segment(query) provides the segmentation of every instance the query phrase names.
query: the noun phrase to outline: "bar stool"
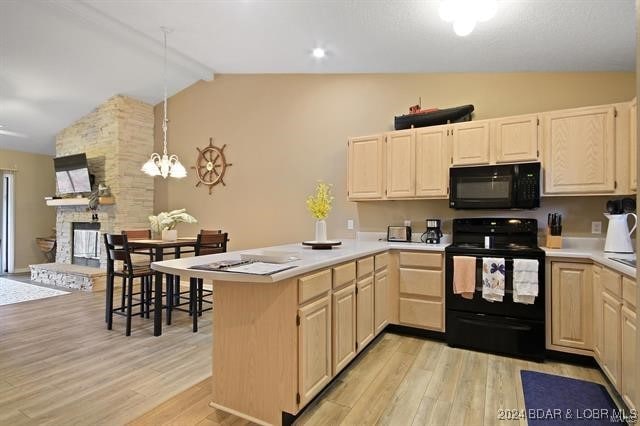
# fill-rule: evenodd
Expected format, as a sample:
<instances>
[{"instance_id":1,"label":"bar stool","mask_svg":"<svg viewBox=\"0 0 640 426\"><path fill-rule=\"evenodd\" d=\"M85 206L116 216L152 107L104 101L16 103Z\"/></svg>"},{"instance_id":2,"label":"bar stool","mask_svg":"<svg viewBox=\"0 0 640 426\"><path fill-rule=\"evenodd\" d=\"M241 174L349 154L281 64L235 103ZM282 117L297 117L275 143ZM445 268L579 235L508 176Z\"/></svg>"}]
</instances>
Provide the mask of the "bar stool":
<instances>
[{"instance_id":1,"label":"bar stool","mask_svg":"<svg viewBox=\"0 0 640 426\"><path fill-rule=\"evenodd\" d=\"M155 272L151 270L148 264L136 265L131 261L131 253L128 243L127 235L104 234L105 243L107 254L106 312L107 329L112 330L113 314L125 316L126 320L126 328L125 335L130 337L132 312L134 307L140 306L139 316L149 318L152 292L152 283ZM122 278L122 295L120 307L113 307L114 283L116 275ZM135 278L140 278L140 292L134 293L133 286ZM134 303L134 296L139 296L138 303ZM116 262L120 262L121 267L116 267Z\"/></svg>"}]
</instances>

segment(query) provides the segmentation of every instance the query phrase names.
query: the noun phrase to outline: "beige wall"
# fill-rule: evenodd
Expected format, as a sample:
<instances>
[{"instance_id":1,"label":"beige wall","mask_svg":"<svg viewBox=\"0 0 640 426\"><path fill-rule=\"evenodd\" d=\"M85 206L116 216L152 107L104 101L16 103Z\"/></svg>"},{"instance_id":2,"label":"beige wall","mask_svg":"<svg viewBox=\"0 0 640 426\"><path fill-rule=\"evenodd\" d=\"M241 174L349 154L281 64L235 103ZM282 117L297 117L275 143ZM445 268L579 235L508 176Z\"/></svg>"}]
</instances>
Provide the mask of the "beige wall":
<instances>
[{"instance_id":1,"label":"beige wall","mask_svg":"<svg viewBox=\"0 0 640 426\"><path fill-rule=\"evenodd\" d=\"M354 234L346 230L346 219L353 218L361 230L384 230L388 224L408 219L417 222L416 231L421 231L427 217L452 218L455 212L447 208L444 201L408 201L355 203L346 200L346 137L393 130L393 116L403 113L422 96L422 107L448 107L471 103L475 105L474 120L524 113L631 100L635 93L635 73L522 73L504 74L473 74L297 75L218 75L213 82L199 82L172 97L169 102L169 152L178 154L187 168L196 164L196 147L205 147L210 137L214 137L217 145L227 144L228 161L233 163L225 179L227 187L217 186L210 197L206 189L193 187L197 181L193 171L183 180L156 181L155 203L156 211L184 207L201 221L199 225L179 225L179 233L192 234L200 228L223 228L231 233L231 248L235 249L311 239L313 235L313 220L305 209L304 198L313 191L316 180L321 179L334 184L335 207L328 219L329 237L348 237ZM568 234L589 234L591 220L604 220L601 214L607 197L543 199L543 207L533 214L543 218L549 210L565 212L565 229ZM161 106L156 106L156 149L160 149L160 120Z\"/></svg>"},{"instance_id":2,"label":"beige wall","mask_svg":"<svg viewBox=\"0 0 640 426\"><path fill-rule=\"evenodd\" d=\"M29 264L46 262L44 255L36 246L35 238L41 236L48 236L53 234L52 229L55 225L55 208L47 207L43 197L55 195L55 179L52 156L5 150L0 150L0 169L16 169L15 182L15 270L21 270L28 269Z\"/></svg>"}]
</instances>

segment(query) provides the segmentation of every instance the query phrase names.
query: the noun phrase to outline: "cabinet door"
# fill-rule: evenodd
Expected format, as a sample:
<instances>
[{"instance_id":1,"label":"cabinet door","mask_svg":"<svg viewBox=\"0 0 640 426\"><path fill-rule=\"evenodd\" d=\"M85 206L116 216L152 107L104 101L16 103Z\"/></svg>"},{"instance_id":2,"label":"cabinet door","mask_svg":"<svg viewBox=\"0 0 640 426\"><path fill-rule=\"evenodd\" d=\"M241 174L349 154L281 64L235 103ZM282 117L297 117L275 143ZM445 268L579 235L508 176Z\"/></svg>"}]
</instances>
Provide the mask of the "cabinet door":
<instances>
[{"instance_id":1,"label":"cabinet door","mask_svg":"<svg viewBox=\"0 0 640 426\"><path fill-rule=\"evenodd\" d=\"M353 200L364 199L379 199L383 198L384 166L383 135L374 135L372 136L351 138L348 143L348 197Z\"/></svg>"},{"instance_id":2,"label":"cabinet door","mask_svg":"<svg viewBox=\"0 0 640 426\"><path fill-rule=\"evenodd\" d=\"M356 297L357 305L357 317L356 321L357 333L357 340L358 344L357 349L359 353L374 337L374 280L373 276L370 276L357 282L357 293Z\"/></svg>"},{"instance_id":3,"label":"cabinet door","mask_svg":"<svg viewBox=\"0 0 640 426\"><path fill-rule=\"evenodd\" d=\"M416 129L415 134L416 155L415 156L416 163L415 168L415 195L419 197L446 197L448 193L449 171L449 157L447 147L447 126L436 126Z\"/></svg>"},{"instance_id":4,"label":"cabinet door","mask_svg":"<svg viewBox=\"0 0 640 426\"><path fill-rule=\"evenodd\" d=\"M374 312L375 334L379 334L384 329L388 323L389 286L388 279L387 269L385 268L375 274L374 283Z\"/></svg>"},{"instance_id":5,"label":"cabinet door","mask_svg":"<svg viewBox=\"0 0 640 426\"><path fill-rule=\"evenodd\" d=\"M592 318L593 314L591 265L586 264L555 262L552 265L552 343L556 345L588 350L592 350Z\"/></svg>"},{"instance_id":6,"label":"cabinet door","mask_svg":"<svg viewBox=\"0 0 640 426\"><path fill-rule=\"evenodd\" d=\"M510 117L499 119L494 121L495 128L496 156L496 162L537 161L539 152L538 145L538 119L537 115L525 115L523 116Z\"/></svg>"},{"instance_id":7,"label":"cabinet door","mask_svg":"<svg viewBox=\"0 0 640 426\"><path fill-rule=\"evenodd\" d=\"M461 165L488 164L490 160L490 121L477 121L475 122L468 122L455 124L450 126L452 149L452 156L451 161L452 165Z\"/></svg>"},{"instance_id":8,"label":"cabinet door","mask_svg":"<svg viewBox=\"0 0 640 426\"><path fill-rule=\"evenodd\" d=\"M602 305L603 311L602 318L603 336L602 359L601 367L613 385L618 389L620 384L621 370L621 302L612 296L606 291L602 291Z\"/></svg>"},{"instance_id":9,"label":"cabinet door","mask_svg":"<svg viewBox=\"0 0 640 426\"><path fill-rule=\"evenodd\" d=\"M356 355L355 345L356 341L356 299L355 284L353 284L333 294L333 307L332 311L333 317L333 375L337 375Z\"/></svg>"},{"instance_id":10,"label":"cabinet door","mask_svg":"<svg viewBox=\"0 0 640 426\"><path fill-rule=\"evenodd\" d=\"M622 336L621 356L622 360L621 379L621 395L627 405L631 410L635 408L637 384L636 383L636 335L636 313L625 305L621 309L622 317L622 328L621 332Z\"/></svg>"},{"instance_id":11,"label":"cabinet door","mask_svg":"<svg viewBox=\"0 0 640 426\"><path fill-rule=\"evenodd\" d=\"M403 130L386 134L386 146L387 168L386 182L387 198L400 198L413 197L415 194L415 134L413 130Z\"/></svg>"},{"instance_id":12,"label":"cabinet door","mask_svg":"<svg viewBox=\"0 0 640 426\"><path fill-rule=\"evenodd\" d=\"M551 112L544 115L544 153L545 159L544 192L548 194L561 194L600 193L615 192L615 155L614 106L609 106Z\"/></svg>"},{"instance_id":13,"label":"cabinet door","mask_svg":"<svg viewBox=\"0 0 640 426\"><path fill-rule=\"evenodd\" d=\"M595 356L597 361L601 362L602 358L603 333L602 324L602 294L601 267L593 265L592 270L593 298L593 347Z\"/></svg>"},{"instance_id":14,"label":"cabinet door","mask_svg":"<svg viewBox=\"0 0 640 426\"><path fill-rule=\"evenodd\" d=\"M637 130L637 102L633 101L630 108L630 150L629 154L630 162L630 189L635 190L637 189L637 137L638 139Z\"/></svg>"},{"instance_id":15,"label":"cabinet door","mask_svg":"<svg viewBox=\"0 0 640 426\"><path fill-rule=\"evenodd\" d=\"M331 304L329 295L299 308L298 313L300 321L298 329L298 342L299 346L298 373L300 401L301 406L313 398L331 379Z\"/></svg>"}]
</instances>

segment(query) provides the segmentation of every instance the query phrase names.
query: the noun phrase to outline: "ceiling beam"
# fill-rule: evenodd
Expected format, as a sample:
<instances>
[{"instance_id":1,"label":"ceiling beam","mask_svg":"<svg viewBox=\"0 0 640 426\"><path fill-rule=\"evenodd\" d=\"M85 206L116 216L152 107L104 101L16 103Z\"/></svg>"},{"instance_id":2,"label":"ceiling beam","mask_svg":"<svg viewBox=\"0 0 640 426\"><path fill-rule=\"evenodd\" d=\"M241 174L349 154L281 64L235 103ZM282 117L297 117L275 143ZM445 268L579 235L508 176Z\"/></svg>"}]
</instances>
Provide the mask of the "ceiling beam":
<instances>
[{"instance_id":1,"label":"ceiling beam","mask_svg":"<svg viewBox=\"0 0 640 426\"><path fill-rule=\"evenodd\" d=\"M160 28L158 28L159 39L154 38L115 19L83 1L73 0L48 0L39 4L47 5L64 10L77 19L84 21L94 28L98 28L110 35L125 39L128 47L134 46L146 53L151 53L160 57L164 54ZM168 62L183 69L198 79L208 81L214 80L215 72L209 67L175 49L167 47L167 58Z\"/></svg>"}]
</instances>

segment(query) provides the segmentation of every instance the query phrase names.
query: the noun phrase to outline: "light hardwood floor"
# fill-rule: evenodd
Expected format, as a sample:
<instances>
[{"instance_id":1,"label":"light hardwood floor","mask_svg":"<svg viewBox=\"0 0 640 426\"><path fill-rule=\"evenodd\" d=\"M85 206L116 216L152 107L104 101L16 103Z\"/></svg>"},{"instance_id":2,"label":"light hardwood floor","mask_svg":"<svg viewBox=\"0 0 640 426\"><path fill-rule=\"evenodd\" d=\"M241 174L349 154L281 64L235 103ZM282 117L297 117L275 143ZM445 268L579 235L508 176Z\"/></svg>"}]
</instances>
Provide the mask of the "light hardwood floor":
<instances>
[{"instance_id":1,"label":"light hardwood floor","mask_svg":"<svg viewBox=\"0 0 640 426\"><path fill-rule=\"evenodd\" d=\"M295 423L301 425L369 424L392 425L490 425L501 424L518 425L517 421L501 421L497 419L498 409L525 409L519 370L526 369L588 380L604 384L612 392L600 370L550 361L542 364L449 347L440 342L385 333L376 341L333 382L312 404ZM130 424L137 426L148 425L246 425L251 423L208 406L211 390L211 377L185 392L167 401Z\"/></svg>"},{"instance_id":2,"label":"light hardwood floor","mask_svg":"<svg viewBox=\"0 0 640 426\"><path fill-rule=\"evenodd\" d=\"M107 330L104 320L104 292L74 292L70 294L0 307L0 425L43 424L67 425L74 424L99 424L120 425L136 418L170 398L211 376L211 326L210 315L203 316L199 323L199 333L192 333L188 315L182 312L174 314L174 323L170 326L163 326L163 336L153 337L152 319L133 318L131 337L124 336L124 317L115 316L113 331Z\"/></svg>"}]
</instances>

